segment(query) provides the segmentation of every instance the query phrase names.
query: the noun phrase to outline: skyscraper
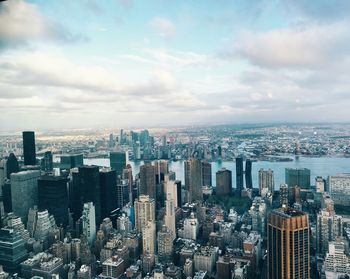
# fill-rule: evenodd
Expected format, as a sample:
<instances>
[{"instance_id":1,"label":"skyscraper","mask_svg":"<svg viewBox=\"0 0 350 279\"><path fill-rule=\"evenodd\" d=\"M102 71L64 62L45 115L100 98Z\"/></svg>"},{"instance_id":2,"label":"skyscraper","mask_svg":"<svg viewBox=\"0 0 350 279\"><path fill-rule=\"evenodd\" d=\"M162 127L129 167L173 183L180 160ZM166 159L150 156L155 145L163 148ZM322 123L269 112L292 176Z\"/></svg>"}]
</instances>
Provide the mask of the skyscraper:
<instances>
[{"instance_id":1,"label":"skyscraper","mask_svg":"<svg viewBox=\"0 0 350 279\"><path fill-rule=\"evenodd\" d=\"M149 221L143 226L142 231L143 255L151 254L155 254L156 236L156 228L155 221Z\"/></svg>"},{"instance_id":2,"label":"skyscraper","mask_svg":"<svg viewBox=\"0 0 350 279\"><path fill-rule=\"evenodd\" d=\"M281 184L280 187L280 206L283 207L287 207L289 204L289 197L288 192L289 194L288 187L286 184Z\"/></svg>"},{"instance_id":3,"label":"skyscraper","mask_svg":"<svg viewBox=\"0 0 350 279\"><path fill-rule=\"evenodd\" d=\"M140 195L148 195L151 199L156 199L156 176L155 167L149 163L145 163L147 164L141 166L140 169Z\"/></svg>"},{"instance_id":4,"label":"skyscraper","mask_svg":"<svg viewBox=\"0 0 350 279\"><path fill-rule=\"evenodd\" d=\"M38 178L38 204L39 210L43 210L47 209L49 213L53 215L58 226L63 225L65 228L68 224L68 196L67 187L68 179L64 177L48 175Z\"/></svg>"},{"instance_id":5,"label":"skyscraper","mask_svg":"<svg viewBox=\"0 0 350 279\"><path fill-rule=\"evenodd\" d=\"M231 171L224 168L216 172L216 194L222 196L226 195L230 195L232 192L232 173Z\"/></svg>"},{"instance_id":6,"label":"skyscraper","mask_svg":"<svg viewBox=\"0 0 350 279\"><path fill-rule=\"evenodd\" d=\"M23 139L23 151L24 161L24 165L36 165L36 159L35 140L35 135L33 131L25 131L22 133Z\"/></svg>"},{"instance_id":7,"label":"skyscraper","mask_svg":"<svg viewBox=\"0 0 350 279\"><path fill-rule=\"evenodd\" d=\"M212 167L210 162L202 162L202 186L212 186Z\"/></svg>"},{"instance_id":8,"label":"skyscraper","mask_svg":"<svg viewBox=\"0 0 350 279\"><path fill-rule=\"evenodd\" d=\"M185 185L189 195L188 197L188 201L190 202L195 201L199 201L203 200L202 184L202 165L200 160L193 158L188 159L190 160L185 161L184 167L185 169Z\"/></svg>"},{"instance_id":9,"label":"skyscraper","mask_svg":"<svg viewBox=\"0 0 350 279\"><path fill-rule=\"evenodd\" d=\"M41 160L41 167L43 171L49 172L53 171L53 156L51 151L47 151L44 153L44 157Z\"/></svg>"},{"instance_id":10,"label":"skyscraper","mask_svg":"<svg viewBox=\"0 0 350 279\"><path fill-rule=\"evenodd\" d=\"M96 234L96 229L95 212L95 208L92 202L86 202L88 203L84 203L83 209L82 220L83 233L87 238L90 245L92 244Z\"/></svg>"},{"instance_id":11,"label":"skyscraper","mask_svg":"<svg viewBox=\"0 0 350 279\"><path fill-rule=\"evenodd\" d=\"M273 194L274 193L275 183L274 178L274 174L273 170L269 169L268 170L260 169L258 174L259 178L259 194L262 196L264 196L269 192Z\"/></svg>"},{"instance_id":12,"label":"skyscraper","mask_svg":"<svg viewBox=\"0 0 350 279\"><path fill-rule=\"evenodd\" d=\"M238 196L240 196L242 191L244 187L244 180L243 173L244 175L243 166L243 158L241 157L237 157L236 160L236 192Z\"/></svg>"},{"instance_id":13,"label":"skyscraper","mask_svg":"<svg viewBox=\"0 0 350 279\"><path fill-rule=\"evenodd\" d=\"M175 215L175 211L174 200L172 199L167 199L166 202L166 213L164 218L165 220L165 224L173 234L173 239L177 238L176 237L176 226Z\"/></svg>"},{"instance_id":14,"label":"skyscraper","mask_svg":"<svg viewBox=\"0 0 350 279\"><path fill-rule=\"evenodd\" d=\"M164 263L173 261L172 260L173 250L173 234L168 228L166 225L163 225L162 229L158 232L158 236L157 240L158 246L158 255L159 261Z\"/></svg>"},{"instance_id":15,"label":"skyscraper","mask_svg":"<svg viewBox=\"0 0 350 279\"><path fill-rule=\"evenodd\" d=\"M99 166L83 166L79 168L79 194L82 199L83 203L89 202L93 202L95 207L95 211L96 223L100 224L101 220L101 194L99 176Z\"/></svg>"},{"instance_id":16,"label":"skyscraper","mask_svg":"<svg viewBox=\"0 0 350 279\"><path fill-rule=\"evenodd\" d=\"M252 161L249 159L246 160L245 170L245 174L246 188L252 189L253 188L252 175Z\"/></svg>"},{"instance_id":17,"label":"skyscraper","mask_svg":"<svg viewBox=\"0 0 350 279\"><path fill-rule=\"evenodd\" d=\"M38 180L40 176L40 171L36 170L29 171L23 171L16 173L12 173L10 177L11 185L11 193L12 209L14 213L18 216L22 218L23 223L26 223L27 219L27 215L30 208L37 204L38 198Z\"/></svg>"},{"instance_id":18,"label":"skyscraper","mask_svg":"<svg viewBox=\"0 0 350 279\"><path fill-rule=\"evenodd\" d=\"M6 161L6 175L7 179L10 179L10 175L13 173L15 173L19 172L19 165L16 156L12 153L10 153L10 154Z\"/></svg>"},{"instance_id":19,"label":"skyscraper","mask_svg":"<svg viewBox=\"0 0 350 279\"><path fill-rule=\"evenodd\" d=\"M116 172L117 177L123 175L123 171L126 166L126 154L125 152L117 151L113 151L115 152L110 152L110 164L111 168L115 170Z\"/></svg>"},{"instance_id":20,"label":"skyscraper","mask_svg":"<svg viewBox=\"0 0 350 279\"><path fill-rule=\"evenodd\" d=\"M301 278L306 279L310 278L310 250L309 227L309 221L308 214L288 208L281 208L272 211L269 216L268 229L268 279L292 279Z\"/></svg>"},{"instance_id":21,"label":"skyscraper","mask_svg":"<svg viewBox=\"0 0 350 279\"><path fill-rule=\"evenodd\" d=\"M99 178L101 194L101 217L102 219L109 216L111 212L112 211L117 208L117 188L116 183L117 185L116 171L112 169L108 168L102 168L99 172Z\"/></svg>"},{"instance_id":22,"label":"skyscraper","mask_svg":"<svg viewBox=\"0 0 350 279\"><path fill-rule=\"evenodd\" d=\"M84 165L83 160L83 154L63 154L61 155L60 156L60 168L65 169L70 169L80 167Z\"/></svg>"},{"instance_id":23,"label":"skyscraper","mask_svg":"<svg viewBox=\"0 0 350 279\"><path fill-rule=\"evenodd\" d=\"M155 221L155 201L148 196L146 195L139 195L141 196L137 199L136 199L134 204L135 210L135 226L138 230L140 232L142 231L142 227L146 225L148 221Z\"/></svg>"},{"instance_id":24,"label":"skyscraper","mask_svg":"<svg viewBox=\"0 0 350 279\"><path fill-rule=\"evenodd\" d=\"M285 171L285 183L290 187L298 186L302 189L310 189L310 170L305 168L286 168Z\"/></svg>"}]
</instances>

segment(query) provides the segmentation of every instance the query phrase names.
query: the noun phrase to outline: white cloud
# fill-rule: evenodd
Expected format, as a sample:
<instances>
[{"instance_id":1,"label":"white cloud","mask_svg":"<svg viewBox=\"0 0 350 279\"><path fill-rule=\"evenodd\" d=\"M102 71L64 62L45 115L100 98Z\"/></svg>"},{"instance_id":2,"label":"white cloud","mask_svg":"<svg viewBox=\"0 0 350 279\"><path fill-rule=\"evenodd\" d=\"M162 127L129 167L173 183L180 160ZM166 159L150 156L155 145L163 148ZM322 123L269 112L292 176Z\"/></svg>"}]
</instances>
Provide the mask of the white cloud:
<instances>
[{"instance_id":1,"label":"white cloud","mask_svg":"<svg viewBox=\"0 0 350 279\"><path fill-rule=\"evenodd\" d=\"M149 23L152 28L161 36L166 38L170 38L176 35L176 27L174 23L170 20L165 18L159 17L154 17Z\"/></svg>"}]
</instances>

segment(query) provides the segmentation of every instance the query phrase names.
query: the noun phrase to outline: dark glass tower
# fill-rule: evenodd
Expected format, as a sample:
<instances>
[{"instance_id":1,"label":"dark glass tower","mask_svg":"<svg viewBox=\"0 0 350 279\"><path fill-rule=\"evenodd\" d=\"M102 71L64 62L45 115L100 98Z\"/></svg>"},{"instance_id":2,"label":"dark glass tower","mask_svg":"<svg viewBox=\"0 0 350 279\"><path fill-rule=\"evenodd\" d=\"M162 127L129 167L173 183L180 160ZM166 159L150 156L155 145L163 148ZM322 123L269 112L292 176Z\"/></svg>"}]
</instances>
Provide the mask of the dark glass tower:
<instances>
[{"instance_id":1,"label":"dark glass tower","mask_svg":"<svg viewBox=\"0 0 350 279\"><path fill-rule=\"evenodd\" d=\"M119 176L122 176L123 172L123 170L126 166L126 153L124 152L110 152L110 167L116 171L117 178Z\"/></svg>"},{"instance_id":2,"label":"dark glass tower","mask_svg":"<svg viewBox=\"0 0 350 279\"><path fill-rule=\"evenodd\" d=\"M23 139L23 151L24 161L24 165L36 165L36 160L35 141L35 135L33 131L25 131L22 133Z\"/></svg>"},{"instance_id":3,"label":"dark glass tower","mask_svg":"<svg viewBox=\"0 0 350 279\"><path fill-rule=\"evenodd\" d=\"M242 191L244 187L243 182L244 184L244 179L243 174L244 176L243 163L243 158L241 157L237 157L236 160L236 191L238 196L240 196Z\"/></svg>"},{"instance_id":4,"label":"dark glass tower","mask_svg":"<svg viewBox=\"0 0 350 279\"><path fill-rule=\"evenodd\" d=\"M53 170L53 156L51 151L46 151L43 158L41 160L41 166L42 170L46 171L47 172L52 172Z\"/></svg>"},{"instance_id":5,"label":"dark glass tower","mask_svg":"<svg viewBox=\"0 0 350 279\"><path fill-rule=\"evenodd\" d=\"M148 163L146 164L141 166L140 169L140 195L149 195L151 199L156 199L156 174L155 167Z\"/></svg>"},{"instance_id":6,"label":"dark glass tower","mask_svg":"<svg viewBox=\"0 0 350 279\"><path fill-rule=\"evenodd\" d=\"M101 209L102 219L106 217L110 216L110 213L117 208L117 190L116 183L117 185L116 171L108 168L105 168L100 170L99 175L100 186L101 192Z\"/></svg>"},{"instance_id":7,"label":"dark glass tower","mask_svg":"<svg viewBox=\"0 0 350 279\"><path fill-rule=\"evenodd\" d=\"M15 173L19 172L19 165L16 156L12 153L11 152L6 162L6 175L8 179L10 179L10 175L11 173Z\"/></svg>"},{"instance_id":8,"label":"dark glass tower","mask_svg":"<svg viewBox=\"0 0 350 279\"><path fill-rule=\"evenodd\" d=\"M182 189L181 180L176 180L175 183L176 183L177 197L177 204L180 209L182 206Z\"/></svg>"},{"instance_id":9,"label":"dark glass tower","mask_svg":"<svg viewBox=\"0 0 350 279\"><path fill-rule=\"evenodd\" d=\"M245 174L246 188L252 189L253 188L252 175L252 161L249 159L246 160L245 170Z\"/></svg>"},{"instance_id":10,"label":"dark glass tower","mask_svg":"<svg viewBox=\"0 0 350 279\"><path fill-rule=\"evenodd\" d=\"M268 279L295 279L299 278L308 279L310 278L310 250L309 223L308 214L288 208L283 208L274 210L269 214L268 229Z\"/></svg>"},{"instance_id":11,"label":"dark glass tower","mask_svg":"<svg viewBox=\"0 0 350 279\"><path fill-rule=\"evenodd\" d=\"M47 209L49 213L53 215L55 219L57 225L65 227L68 225L68 196L67 187L68 179L63 177L57 176L48 175L38 178L38 202L39 210L43 210Z\"/></svg>"},{"instance_id":12,"label":"dark glass tower","mask_svg":"<svg viewBox=\"0 0 350 279\"><path fill-rule=\"evenodd\" d=\"M202 182L202 165L200 160L193 158L188 159L190 160L185 161L184 165L185 173L185 186L188 192L188 202L197 201L202 201L203 199Z\"/></svg>"},{"instance_id":13,"label":"dark glass tower","mask_svg":"<svg viewBox=\"0 0 350 279\"><path fill-rule=\"evenodd\" d=\"M285 171L285 181L289 188L290 187L298 186L302 189L310 189L310 170L306 168L299 168L301 169L295 168L286 168Z\"/></svg>"},{"instance_id":14,"label":"dark glass tower","mask_svg":"<svg viewBox=\"0 0 350 279\"><path fill-rule=\"evenodd\" d=\"M202 182L203 186L212 186L212 168L211 163L207 162L202 162Z\"/></svg>"},{"instance_id":15,"label":"dark glass tower","mask_svg":"<svg viewBox=\"0 0 350 279\"><path fill-rule=\"evenodd\" d=\"M228 195L232 193L232 173L230 170L224 169L222 169L216 172L216 194L220 196Z\"/></svg>"}]
</instances>

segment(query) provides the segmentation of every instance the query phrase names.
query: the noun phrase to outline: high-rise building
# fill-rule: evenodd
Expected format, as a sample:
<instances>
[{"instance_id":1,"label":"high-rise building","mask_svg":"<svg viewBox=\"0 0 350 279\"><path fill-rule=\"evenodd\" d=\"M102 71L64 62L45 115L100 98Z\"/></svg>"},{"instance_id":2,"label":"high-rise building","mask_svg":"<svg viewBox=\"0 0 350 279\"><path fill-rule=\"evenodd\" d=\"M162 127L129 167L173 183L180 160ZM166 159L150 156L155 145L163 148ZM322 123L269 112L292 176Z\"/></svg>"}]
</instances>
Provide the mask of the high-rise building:
<instances>
[{"instance_id":1,"label":"high-rise building","mask_svg":"<svg viewBox=\"0 0 350 279\"><path fill-rule=\"evenodd\" d=\"M35 240L42 241L48 241L49 234L51 230L57 228L53 215L50 215L47 210L38 211L36 206L35 208L30 209L29 213L28 214L28 219L27 228L31 235Z\"/></svg>"},{"instance_id":2,"label":"high-rise building","mask_svg":"<svg viewBox=\"0 0 350 279\"><path fill-rule=\"evenodd\" d=\"M35 135L33 131L25 131L22 133L23 139L23 151L24 161L24 165L36 165L36 158L35 139Z\"/></svg>"},{"instance_id":3,"label":"high-rise building","mask_svg":"<svg viewBox=\"0 0 350 279\"><path fill-rule=\"evenodd\" d=\"M105 218L109 216L111 212L117 208L117 182L116 171L112 169L108 168L103 168L99 170L99 179L101 194L101 219Z\"/></svg>"},{"instance_id":4,"label":"high-rise building","mask_svg":"<svg viewBox=\"0 0 350 279\"><path fill-rule=\"evenodd\" d=\"M348 256L345 252L345 246L344 242L339 241L329 242L329 250L325 258L324 265L325 274L326 278L346 278L345 276L350 274L350 256Z\"/></svg>"},{"instance_id":5,"label":"high-rise building","mask_svg":"<svg viewBox=\"0 0 350 279\"><path fill-rule=\"evenodd\" d=\"M158 255L159 261L164 263L168 262L172 262L173 248L173 240L174 240L172 230L171 232L165 224L160 231L158 233L157 243L158 245Z\"/></svg>"},{"instance_id":6,"label":"high-rise building","mask_svg":"<svg viewBox=\"0 0 350 279\"><path fill-rule=\"evenodd\" d=\"M286 168L285 171L285 183L290 187L298 186L302 189L310 189L310 170L306 168Z\"/></svg>"},{"instance_id":7,"label":"high-rise building","mask_svg":"<svg viewBox=\"0 0 350 279\"><path fill-rule=\"evenodd\" d=\"M123 180L118 180L116 188L117 192L117 208L119 208L121 209L128 203L129 199L129 180L125 179L121 179Z\"/></svg>"},{"instance_id":8,"label":"high-rise building","mask_svg":"<svg viewBox=\"0 0 350 279\"><path fill-rule=\"evenodd\" d=\"M102 276L100 277L105 278L116 279L120 277L123 274L124 270L124 260L121 258L117 256L112 256L112 257L108 259L102 263Z\"/></svg>"},{"instance_id":9,"label":"high-rise building","mask_svg":"<svg viewBox=\"0 0 350 279\"><path fill-rule=\"evenodd\" d=\"M30 208L37 204L38 200L38 180L40 176L40 171L33 170L31 171L23 171L16 173L12 173L10 177L11 185L11 194L12 210L17 216L21 217L25 224L27 220L27 215Z\"/></svg>"},{"instance_id":10,"label":"high-rise building","mask_svg":"<svg viewBox=\"0 0 350 279\"><path fill-rule=\"evenodd\" d=\"M246 188L251 189L253 188L252 173L252 161L249 159L246 160L245 170L245 174Z\"/></svg>"},{"instance_id":11,"label":"high-rise building","mask_svg":"<svg viewBox=\"0 0 350 279\"><path fill-rule=\"evenodd\" d=\"M12 229L8 229L2 228L0 231L0 265L2 265L5 271L13 273L19 270L19 264L27 258L27 252L25 246L25 240L21 237L20 233Z\"/></svg>"},{"instance_id":12,"label":"high-rise building","mask_svg":"<svg viewBox=\"0 0 350 279\"><path fill-rule=\"evenodd\" d=\"M175 211L174 200L172 199L167 199L166 202L166 213L164 218L165 222L164 222L165 224L173 234L173 239L177 238L176 237L176 226L175 215Z\"/></svg>"},{"instance_id":13,"label":"high-rise building","mask_svg":"<svg viewBox=\"0 0 350 279\"><path fill-rule=\"evenodd\" d=\"M88 203L84 203L82 218L83 233L86 237L87 238L90 245L92 244L96 235L96 228L95 211L95 207L93 203L91 202L86 202Z\"/></svg>"},{"instance_id":14,"label":"high-rise building","mask_svg":"<svg viewBox=\"0 0 350 279\"><path fill-rule=\"evenodd\" d=\"M156 176L155 167L149 163L145 163L147 164L141 166L140 169L140 195L146 195L150 196L150 198L155 199L156 199Z\"/></svg>"},{"instance_id":15,"label":"high-rise building","mask_svg":"<svg viewBox=\"0 0 350 279\"><path fill-rule=\"evenodd\" d=\"M129 163L123 171L123 174L122 179L124 179L128 180L128 184L129 188L128 191L129 199L128 197L129 202L133 203L134 199L133 192L133 187L134 183L133 178L132 168L130 164Z\"/></svg>"},{"instance_id":16,"label":"high-rise building","mask_svg":"<svg viewBox=\"0 0 350 279\"><path fill-rule=\"evenodd\" d=\"M142 235L143 251L143 255L152 254L154 255L156 250L154 249L156 249L155 244L156 246L156 226L154 221L148 221L146 225L142 227Z\"/></svg>"},{"instance_id":17,"label":"high-rise building","mask_svg":"<svg viewBox=\"0 0 350 279\"><path fill-rule=\"evenodd\" d=\"M231 171L224 168L216 172L216 194L220 196L229 195L232 193L232 173Z\"/></svg>"},{"instance_id":18,"label":"high-rise building","mask_svg":"<svg viewBox=\"0 0 350 279\"><path fill-rule=\"evenodd\" d=\"M289 194L288 187L286 184L281 184L280 187L280 192L279 190L280 196L280 206L283 207L287 207L289 204L289 197L288 192Z\"/></svg>"},{"instance_id":19,"label":"high-rise building","mask_svg":"<svg viewBox=\"0 0 350 279\"><path fill-rule=\"evenodd\" d=\"M96 223L98 224L102 221L101 214L101 194L99 176L99 166L83 166L79 168L79 194L82 199L83 203L89 202L93 202L95 209Z\"/></svg>"},{"instance_id":20,"label":"high-rise building","mask_svg":"<svg viewBox=\"0 0 350 279\"><path fill-rule=\"evenodd\" d=\"M68 196L67 187L68 179L64 177L58 176L47 175L39 178L38 181L38 204L39 210L48 210L48 212L54 216L57 225L65 227L68 225L68 212L69 214L68 205Z\"/></svg>"},{"instance_id":21,"label":"high-rise building","mask_svg":"<svg viewBox=\"0 0 350 279\"><path fill-rule=\"evenodd\" d=\"M203 200L202 181L202 165L200 160L193 158L188 159L190 160L185 161L184 167L185 169L185 185L189 195L188 196L188 202L197 201L201 201Z\"/></svg>"},{"instance_id":22,"label":"high-rise building","mask_svg":"<svg viewBox=\"0 0 350 279\"><path fill-rule=\"evenodd\" d=\"M236 193L239 197L241 194L242 189L243 191L244 185L244 179L243 174L244 176L243 163L243 158L241 157L237 157L236 160Z\"/></svg>"},{"instance_id":23,"label":"high-rise building","mask_svg":"<svg viewBox=\"0 0 350 279\"><path fill-rule=\"evenodd\" d=\"M142 231L142 227L146 225L149 221L154 222L155 220L155 201L148 196L146 195L140 195L140 197L139 198L135 200L134 206L135 210L135 226L138 230L140 232Z\"/></svg>"},{"instance_id":24,"label":"high-rise building","mask_svg":"<svg viewBox=\"0 0 350 279\"><path fill-rule=\"evenodd\" d=\"M264 236L266 231L266 211L267 209L265 201L260 197L255 197L253 201L252 205L249 211L248 212L252 219L252 230L259 232L262 236Z\"/></svg>"},{"instance_id":25,"label":"high-rise building","mask_svg":"<svg viewBox=\"0 0 350 279\"><path fill-rule=\"evenodd\" d=\"M60 168L63 169L69 169L76 168L80 167L84 165L83 160L83 154L61 154L60 157Z\"/></svg>"},{"instance_id":26,"label":"high-rise building","mask_svg":"<svg viewBox=\"0 0 350 279\"><path fill-rule=\"evenodd\" d=\"M116 175L121 177L123 175L123 171L126 166L126 154L125 152L117 151L112 151L114 152L110 152L110 165L112 169L116 171Z\"/></svg>"},{"instance_id":27,"label":"high-rise building","mask_svg":"<svg viewBox=\"0 0 350 279\"><path fill-rule=\"evenodd\" d=\"M274 192L275 187L274 174L273 170L269 169L268 170L260 169L258 174L259 178L259 194L262 196L267 196L265 195L269 192L273 194Z\"/></svg>"},{"instance_id":28,"label":"high-rise building","mask_svg":"<svg viewBox=\"0 0 350 279\"><path fill-rule=\"evenodd\" d=\"M321 177L322 176L318 176L315 178L315 182L316 192L321 193L325 191L326 191L326 180Z\"/></svg>"},{"instance_id":29,"label":"high-rise building","mask_svg":"<svg viewBox=\"0 0 350 279\"><path fill-rule=\"evenodd\" d=\"M6 175L7 179L10 179L10 175L13 173L15 173L19 172L19 166L18 161L16 157L13 153L10 153L10 154L6 161Z\"/></svg>"},{"instance_id":30,"label":"high-rise building","mask_svg":"<svg viewBox=\"0 0 350 279\"><path fill-rule=\"evenodd\" d=\"M329 192L333 200L336 205L342 205L349 206L350 204L350 174L346 173L342 173L344 174L338 174L333 176L329 176L327 185L329 189Z\"/></svg>"},{"instance_id":31,"label":"high-rise building","mask_svg":"<svg viewBox=\"0 0 350 279\"><path fill-rule=\"evenodd\" d=\"M202 186L212 186L212 167L210 162L202 162Z\"/></svg>"},{"instance_id":32,"label":"high-rise building","mask_svg":"<svg viewBox=\"0 0 350 279\"><path fill-rule=\"evenodd\" d=\"M44 153L44 157L41 160L41 169L45 171L46 172L52 172L53 170L53 156L51 151L47 151Z\"/></svg>"},{"instance_id":33,"label":"high-rise building","mask_svg":"<svg viewBox=\"0 0 350 279\"><path fill-rule=\"evenodd\" d=\"M165 176L165 196L167 200L170 199L172 199L174 203L174 208L178 207L178 185L176 182L176 181L169 179L169 176Z\"/></svg>"},{"instance_id":34,"label":"high-rise building","mask_svg":"<svg viewBox=\"0 0 350 279\"><path fill-rule=\"evenodd\" d=\"M199 223L197 218L195 217L193 211L190 216L187 218L185 218L184 223L183 230L180 230L179 233L180 237L188 239L196 240L198 235L199 229Z\"/></svg>"},{"instance_id":35,"label":"high-rise building","mask_svg":"<svg viewBox=\"0 0 350 279\"><path fill-rule=\"evenodd\" d=\"M167 160L158 160L154 162L155 171L156 175L156 183L160 183L160 182L164 181L166 175L168 175L169 171L169 165Z\"/></svg>"},{"instance_id":36,"label":"high-rise building","mask_svg":"<svg viewBox=\"0 0 350 279\"><path fill-rule=\"evenodd\" d=\"M271 211L269 216L268 227L268 242L267 246L268 254L268 279L294 279L299 278L310 279L310 256L309 221L308 214L288 208L281 208Z\"/></svg>"}]
</instances>

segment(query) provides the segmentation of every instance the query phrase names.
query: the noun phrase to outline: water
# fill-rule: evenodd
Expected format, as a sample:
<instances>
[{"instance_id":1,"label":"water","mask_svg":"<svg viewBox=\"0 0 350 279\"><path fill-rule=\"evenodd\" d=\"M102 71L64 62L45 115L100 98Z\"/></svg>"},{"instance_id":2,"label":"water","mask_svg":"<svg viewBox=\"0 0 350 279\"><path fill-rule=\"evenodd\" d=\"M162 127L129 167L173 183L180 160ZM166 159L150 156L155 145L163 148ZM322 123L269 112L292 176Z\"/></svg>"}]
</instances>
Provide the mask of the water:
<instances>
[{"instance_id":1,"label":"water","mask_svg":"<svg viewBox=\"0 0 350 279\"><path fill-rule=\"evenodd\" d=\"M277 186L284 182L285 172L285 168L307 168L311 170L311 185L314 185L314 180L316 176L322 176L325 178L330 175L334 175L338 173L350 173L350 158L324 157L300 157L297 160L285 162L267 162L263 161L253 162L252 174L254 187L258 187L258 172L260 168L268 169L269 168L274 171L276 187ZM231 161L229 162L212 162L212 181L214 187L216 184L216 180L215 173L220 169L224 167L232 171L233 177L233 184L235 188L235 163ZM169 165L170 170L176 172L176 178L180 180L184 183L184 161L177 161L175 162L170 162ZM94 159L84 159L84 164L89 165L109 166L109 158L98 158ZM138 173L139 169L143 162L129 162L132 167L134 175Z\"/></svg>"}]
</instances>

